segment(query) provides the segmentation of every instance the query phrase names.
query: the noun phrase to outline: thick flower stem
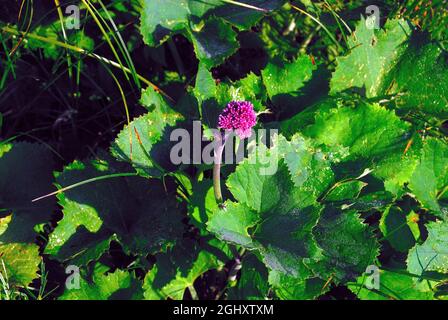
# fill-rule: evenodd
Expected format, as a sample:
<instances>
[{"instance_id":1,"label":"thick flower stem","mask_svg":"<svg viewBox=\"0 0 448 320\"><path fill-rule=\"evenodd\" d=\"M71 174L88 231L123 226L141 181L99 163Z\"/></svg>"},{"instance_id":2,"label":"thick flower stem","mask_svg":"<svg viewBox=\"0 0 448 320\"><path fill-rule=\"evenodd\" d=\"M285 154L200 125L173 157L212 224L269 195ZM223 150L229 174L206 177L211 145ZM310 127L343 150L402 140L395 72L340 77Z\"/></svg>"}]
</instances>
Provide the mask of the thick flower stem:
<instances>
[{"instance_id":1,"label":"thick flower stem","mask_svg":"<svg viewBox=\"0 0 448 320\"><path fill-rule=\"evenodd\" d=\"M216 143L214 153L213 181L214 193L216 201L220 206L223 202L223 199L221 189L220 173L221 167L222 155L224 148L227 136L227 134L223 135L221 132L215 135Z\"/></svg>"},{"instance_id":2,"label":"thick flower stem","mask_svg":"<svg viewBox=\"0 0 448 320\"><path fill-rule=\"evenodd\" d=\"M246 254L246 249L242 248L241 248L239 252L235 256L233 265L230 268L228 273L226 286L219 292L215 298L217 300L219 300L225 292L230 286L234 286L239 272L242 268L244 255Z\"/></svg>"},{"instance_id":3,"label":"thick flower stem","mask_svg":"<svg viewBox=\"0 0 448 320\"><path fill-rule=\"evenodd\" d=\"M214 164L213 173L213 179L214 193L216 201L218 204L222 204L223 202L222 194L221 191L220 176L220 172L221 164L217 163Z\"/></svg>"},{"instance_id":4,"label":"thick flower stem","mask_svg":"<svg viewBox=\"0 0 448 320\"><path fill-rule=\"evenodd\" d=\"M230 268L228 276L228 282L231 283L236 281L237 279L238 272L240 271L242 267L242 263L243 257L246 252L246 251L243 247L238 253L236 257L235 256L235 261L232 267Z\"/></svg>"}]
</instances>

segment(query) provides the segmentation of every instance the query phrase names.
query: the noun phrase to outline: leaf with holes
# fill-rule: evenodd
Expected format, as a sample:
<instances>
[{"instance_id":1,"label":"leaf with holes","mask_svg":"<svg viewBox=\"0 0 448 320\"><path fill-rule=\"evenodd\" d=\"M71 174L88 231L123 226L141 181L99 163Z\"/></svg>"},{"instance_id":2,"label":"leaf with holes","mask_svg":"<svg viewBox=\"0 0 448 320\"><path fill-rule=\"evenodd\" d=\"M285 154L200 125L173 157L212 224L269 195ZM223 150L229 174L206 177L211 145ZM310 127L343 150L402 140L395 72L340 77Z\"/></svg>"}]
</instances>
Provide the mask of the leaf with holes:
<instances>
[{"instance_id":1,"label":"leaf with holes","mask_svg":"<svg viewBox=\"0 0 448 320\"><path fill-rule=\"evenodd\" d=\"M23 287L27 287L34 279L38 278L38 274L39 266L41 262L41 258L39 254L39 247L34 244L12 243L4 244L0 243L0 276L7 281L6 282L11 288L18 286Z\"/></svg>"},{"instance_id":2,"label":"leaf with holes","mask_svg":"<svg viewBox=\"0 0 448 320\"><path fill-rule=\"evenodd\" d=\"M382 84L384 79L391 70L403 52L403 47L408 39L411 32L411 28L409 24L403 20L388 20L383 30L376 30L367 26L368 22L363 18L358 24L356 29L349 39L348 45L351 50L348 55L337 58L337 67L331 79L331 92L336 93L353 87L360 88L365 88L367 97L375 97L382 94Z\"/></svg>"}]
</instances>

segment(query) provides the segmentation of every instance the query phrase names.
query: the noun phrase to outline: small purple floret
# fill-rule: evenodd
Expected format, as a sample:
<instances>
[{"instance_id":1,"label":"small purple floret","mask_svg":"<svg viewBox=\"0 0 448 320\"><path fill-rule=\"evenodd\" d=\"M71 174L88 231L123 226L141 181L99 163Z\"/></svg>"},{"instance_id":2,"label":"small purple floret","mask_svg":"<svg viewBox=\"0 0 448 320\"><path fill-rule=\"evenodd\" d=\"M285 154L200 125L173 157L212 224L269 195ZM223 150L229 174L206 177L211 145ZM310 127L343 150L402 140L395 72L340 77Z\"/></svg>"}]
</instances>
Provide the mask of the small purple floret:
<instances>
[{"instance_id":1,"label":"small purple floret","mask_svg":"<svg viewBox=\"0 0 448 320\"><path fill-rule=\"evenodd\" d=\"M247 101L231 101L219 116L218 121L218 126L220 129L231 130L235 130L237 135L242 139L247 138L251 136L251 131L252 127L256 124L256 115L253 104Z\"/></svg>"}]
</instances>

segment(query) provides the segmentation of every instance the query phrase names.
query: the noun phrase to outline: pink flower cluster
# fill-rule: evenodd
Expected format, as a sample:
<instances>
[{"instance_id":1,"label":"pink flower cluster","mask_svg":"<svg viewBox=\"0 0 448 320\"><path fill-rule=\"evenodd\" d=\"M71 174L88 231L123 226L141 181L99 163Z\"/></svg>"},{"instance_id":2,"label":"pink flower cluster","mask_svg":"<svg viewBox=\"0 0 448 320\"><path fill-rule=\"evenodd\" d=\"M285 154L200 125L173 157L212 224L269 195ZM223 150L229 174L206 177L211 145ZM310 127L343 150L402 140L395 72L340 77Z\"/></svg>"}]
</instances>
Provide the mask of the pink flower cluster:
<instances>
[{"instance_id":1,"label":"pink flower cluster","mask_svg":"<svg viewBox=\"0 0 448 320\"><path fill-rule=\"evenodd\" d=\"M256 115L253 104L247 101L231 101L219 116L218 121L218 126L220 129L231 130L235 130L237 135L242 139L247 138L251 136L251 131L252 127L256 124Z\"/></svg>"}]
</instances>

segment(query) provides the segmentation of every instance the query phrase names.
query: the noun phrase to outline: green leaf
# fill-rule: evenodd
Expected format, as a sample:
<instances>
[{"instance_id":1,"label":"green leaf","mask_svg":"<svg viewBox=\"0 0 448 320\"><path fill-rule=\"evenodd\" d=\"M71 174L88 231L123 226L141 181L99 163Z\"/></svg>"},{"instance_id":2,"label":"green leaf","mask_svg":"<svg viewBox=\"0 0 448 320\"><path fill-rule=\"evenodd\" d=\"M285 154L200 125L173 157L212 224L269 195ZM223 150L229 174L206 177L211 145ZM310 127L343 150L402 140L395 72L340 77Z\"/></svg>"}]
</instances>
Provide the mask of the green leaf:
<instances>
[{"instance_id":1,"label":"green leaf","mask_svg":"<svg viewBox=\"0 0 448 320\"><path fill-rule=\"evenodd\" d=\"M334 179L334 175L329 163L328 156L319 149L315 148L313 144L310 140L304 138L298 134L296 134L288 141L281 136L279 138L279 143L278 147L279 151L279 156L283 158L289 171L292 180L295 186L300 188L304 191L310 192L316 200L321 193L327 189Z\"/></svg>"},{"instance_id":2,"label":"green leaf","mask_svg":"<svg viewBox=\"0 0 448 320\"><path fill-rule=\"evenodd\" d=\"M206 100L215 98L216 92L217 91L216 87L216 83L212 76L211 72L207 69L204 63L200 63L198 67L198 71L196 76L196 80L194 90L195 97L197 98L200 105L202 105Z\"/></svg>"},{"instance_id":3,"label":"green leaf","mask_svg":"<svg viewBox=\"0 0 448 320\"><path fill-rule=\"evenodd\" d=\"M256 224L258 220L256 213L245 205L236 203L227 200L225 204L226 210L219 210L212 216L207 225L207 229L222 240L250 248L254 246L252 239L248 232L248 229Z\"/></svg>"},{"instance_id":4,"label":"green leaf","mask_svg":"<svg viewBox=\"0 0 448 320\"><path fill-rule=\"evenodd\" d=\"M141 288L141 284L134 278L132 274L127 271L117 269L113 272L110 272L109 267L99 263L95 264L95 265L91 279L87 276L79 278L79 288L66 288L59 300L136 300L142 298Z\"/></svg>"},{"instance_id":5,"label":"green leaf","mask_svg":"<svg viewBox=\"0 0 448 320\"><path fill-rule=\"evenodd\" d=\"M384 180L384 185L386 190L400 197L407 191L402 187L406 184L409 183L421 156L422 148L422 140L419 134L414 133L407 141L398 142L392 152L392 145L391 148L391 152L378 161L378 164L375 168L373 175ZM403 137L408 137L409 133L405 133Z\"/></svg>"},{"instance_id":6,"label":"green leaf","mask_svg":"<svg viewBox=\"0 0 448 320\"><path fill-rule=\"evenodd\" d=\"M325 197L325 201L342 201L357 198L361 191L367 184L361 181L357 180L353 180L339 183L333 188L330 191Z\"/></svg>"},{"instance_id":7,"label":"green leaf","mask_svg":"<svg viewBox=\"0 0 448 320\"><path fill-rule=\"evenodd\" d=\"M331 81L331 92L336 93L354 87L366 89L366 96L370 98L394 94L396 106L407 111L420 110L427 114L444 117L448 115L445 107L447 103L448 81L447 63L446 54L439 45L429 42L425 35L419 34L411 38L411 25L403 20L388 20L383 30L377 31L367 28L363 19L357 27L355 32L349 39L349 45L352 49L348 55L337 59L338 64Z\"/></svg>"},{"instance_id":8,"label":"green leaf","mask_svg":"<svg viewBox=\"0 0 448 320\"><path fill-rule=\"evenodd\" d=\"M165 142L168 128L174 126L178 121L182 119L182 116L172 110L162 96L151 88L149 88L142 92L141 104L147 108L149 112L135 119L120 132L117 137L111 148L111 153L119 160L131 163L140 175L148 177L160 176L164 170L161 166L166 157L166 153L155 150L155 145L159 142L162 149L162 142Z\"/></svg>"},{"instance_id":9,"label":"green leaf","mask_svg":"<svg viewBox=\"0 0 448 320\"><path fill-rule=\"evenodd\" d=\"M265 10L265 13L261 12L261 11L235 4L227 3L221 0L210 0L205 3L200 1L190 0L190 8L192 8L192 13L198 15L203 12L205 12L209 15L221 17L241 30L247 30L262 18L264 14L272 12L274 10L281 7L286 2L283 0L253 0L235 1L256 7ZM205 11L210 7L212 3L214 6L213 10ZM197 10L197 8L202 6L201 10ZM194 3L195 8L192 7Z\"/></svg>"},{"instance_id":10,"label":"green leaf","mask_svg":"<svg viewBox=\"0 0 448 320\"><path fill-rule=\"evenodd\" d=\"M317 114L314 124L306 129L307 135L328 146L336 149L342 147L349 149L349 154L346 160L355 160L360 157L371 159L377 157L384 157L399 146L407 143L409 125L401 120L392 112L376 104L371 104L361 103L354 108L346 107L332 109L327 112Z\"/></svg>"},{"instance_id":11,"label":"green leaf","mask_svg":"<svg viewBox=\"0 0 448 320\"><path fill-rule=\"evenodd\" d=\"M223 265L223 263L212 253L203 248L198 247L195 243L189 240L185 240L182 244L176 246L171 250L165 254L160 254L156 256L157 262L147 274L145 277L143 286L145 299L152 300L166 299L167 298L178 300L182 300L185 289L193 285L194 281L205 272Z\"/></svg>"},{"instance_id":12,"label":"green leaf","mask_svg":"<svg viewBox=\"0 0 448 320\"><path fill-rule=\"evenodd\" d=\"M39 266L41 262L41 258L39 255L39 248L36 244L10 243L4 244L0 243L0 275L5 279L7 284L11 287L18 286L27 287L32 281L38 277Z\"/></svg>"},{"instance_id":13,"label":"green leaf","mask_svg":"<svg viewBox=\"0 0 448 320\"><path fill-rule=\"evenodd\" d=\"M141 6L142 4L140 31L145 42L151 46L154 46L165 40L173 32L179 32L187 26L188 18L190 11L188 5L190 1L186 0L141 0Z\"/></svg>"},{"instance_id":14,"label":"green leaf","mask_svg":"<svg viewBox=\"0 0 448 320\"><path fill-rule=\"evenodd\" d=\"M414 211L410 211L407 215L407 222L408 226L412 233L415 240L420 240L421 236L420 228L418 223L420 219L419 214L415 213Z\"/></svg>"},{"instance_id":15,"label":"green leaf","mask_svg":"<svg viewBox=\"0 0 448 320\"><path fill-rule=\"evenodd\" d=\"M258 76L251 72L244 78L240 80L234 84L237 88L238 92L238 100L242 100L251 101L254 105L254 109L257 111L263 111L265 108L265 102L267 98L266 90L262 81L262 78Z\"/></svg>"},{"instance_id":16,"label":"green leaf","mask_svg":"<svg viewBox=\"0 0 448 320\"><path fill-rule=\"evenodd\" d=\"M166 192L161 181L153 179L147 179L139 177L116 177L101 180L79 186L58 195L59 202L63 209L64 216L50 236L45 252L52 255L61 260L70 260L74 263L83 264L96 259L107 249L111 240L115 238L124 245L125 251L145 254L158 252L173 244L183 229L181 212L181 208L175 198ZM127 165L105 160L96 159L86 162L77 161L64 168L63 172L58 175L57 182L62 188L84 180L125 172L130 169Z\"/></svg>"},{"instance_id":17,"label":"green leaf","mask_svg":"<svg viewBox=\"0 0 448 320\"><path fill-rule=\"evenodd\" d=\"M238 47L238 43L236 39L236 34L232 29L232 25L242 30L250 28L254 24L262 17L263 13L258 10L251 9L217 0L202 1L192 0L141 0L142 8L140 30L146 43L152 46L158 45L167 39L171 35L175 33L182 33L192 40L198 58L209 68L221 64L225 59L235 52ZM283 0L245 0L245 4L252 5L262 9L270 10L275 9L282 5Z\"/></svg>"},{"instance_id":18,"label":"green leaf","mask_svg":"<svg viewBox=\"0 0 448 320\"><path fill-rule=\"evenodd\" d=\"M321 264L315 270L322 275L331 275L335 280L344 281L354 279L365 271L367 266L375 264L379 251L379 245L371 229L361 221L357 212L352 210L340 211L334 208L328 207L322 213L318 223L313 230L314 237L318 245L323 251L325 258Z\"/></svg>"},{"instance_id":19,"label":"green leaf","mask_svg":"<svg viewBox=\"0 0 448 320\"><path fill-rule=\"evenodd\" d=\"M411 28L409 24L403 20L388 20L383 30L376 30L373 28L368 28L366 22L363 17L359 23L353 35L349 37L348 45L351 49L349 54L345 56L337 58L337 67L332 77L330 87L333 94L354 87L361 88L365 87L367 97L375 97L381 94L381 86L385 77L391 70L403 51L402 45L406 42L411 32Z\"/></svg>"},{"instance_id":20,"label":"green leaf","mask_svg":"<svg viewBox=\"0 0 448 320\"><path fill-rule=\"evenodd\" d=\"M314 299L323 294L330 289L327 285L325 288L326 281L322 279L315 277L310 278L303 280L292 277L276 271L271 271L269 274L269 282L274 288L277 297L283 300L309 300Z\"/></svg>"},{"instance_id":21,"label":"green leaf","mask_svg":"<svg viewBox=\"0 0 448 320\"><path fill-rule=\"evenodd\" d=\"M423 206L441 217L443 214L437 199L439 192L448 185L448 145L442 141L432 138L428 138L424 144L421 158L410 180L409 188Z\"/></svg>"},{"instance_id":22,"label":"green leaf","mask_svg":"<svg viewBox=\"0 0 448 320\"><path fill-rule=\"evenodd\" d=\"M263 258L264 263L270 268L297 277L306 277L310 272L306 267L304 261L308 261L319 258L320 251L315 244L311 232L312 227L316 224L318 211L312 208L302 210L294 209L288 212L283 212L281 207L268 213L263 214L263 219L255 229L252 235L248 233L248 229L255 226L257 222L257 215L242 204L237 204L227 201L225 204L227 210L222 210L215 213L208 223L208 230L216 234L219 239L240 245L250 249L258 249Z\"/></svg>"},{"instance_id":23,"label":"green leaf","mask_svg":"<svg viewBox=\"0 0 448 320\"><path fill-rule=\"evenodd\" d=\"M238 165L235 172L229 176L226 184L239 204L226 201L226 209L217 211L210 219L208 223L208 230L216 234L219 238L248 248L257 250L268 268L303 280L313 274L310 269L321 257L321 251L317 246L311 233L312 228L316 225L320 210L316 200L331 182L331 172L324 174L328 178L321 180L322 170L330 164L300 136L293 137L291 142L279 136L273 139L273 147L268 149L259 144L257 154L253 153L246 159ZM265 170L269 158L271 170Z\"/></svg>"},{"instance_id":24,"label":"green leaf","mask_svg":"<svg viewBox=\"0 0 448 320\"><path fill-rule=\"evenodd\" d=\"M238 201L245 204L254 210L260 212L266 212L280 205L284 212L296 207L302 208L315 204L315 200L332 183L332 173L329 167L329 162L320 151L314 149L310 142L296 134L289 143L282 135L273 139L274 147L267 149L262 145L258 146L257 154L252 154L237 166L235 171L227 180L226 185Z\"/></svg>"},{"instance_id":25,"label":"green leaf","mask_svg":"<svg viewBox=\"0 0 448 320\"><path fill-rule=\"evenodd\" d=\"M226 226L225 222L222 218L225 213L221 215L215 214L211 220L211 225L209 230L216 233L221 239L251 248L255 246L259 249L265 264L271 268L296 277L305 277L310 274L305 265L303 260L307 261L318 256L319 251L315 246L309 231L316 221L316 217L310 212L292 212L288 215L284 214L279 217L271 217L267 218L266 222L260 225L258 230L253 236L254 241L251 241L245 230L251 225L247 224L236 227L245 233L243 236ZM228 218L236 218L234 215Z\"/></svg>"},{"instance_id":26,"label":"green leaf","mask_svg":"<svg viewBox=\"0 0 448 320\"><path fill-rule=\"evenodd\" d=\"M213 183L211 179L205 179L197 182L193 186L192 192L189 198L189 202L188 206L189 212L190 217L193 217L192 222L202 230L205 230L206 224L214 212L218 211L218 205L214 196Z\"/></svg>"},{"instance_id":27,"label":"green leaf","mask_svg":"<svg viewBox=\"0 0 448 320\"><path fill-rule=\"evenodd\" d=\"M410 125L403 121L392 112L376 104L361 103L354 108L348 107L336 108L316 115L315 123L306 129L306 134L329 147L332 153L345 154L344 149L348 150L347 156L342 159L347 165L349 170L357 169L361 172L368 168L373 169L373 175L385 181L386 190L396 193L410 179L418 160L419 152L419 145L416 141L409 151L405 153L408 143L411 138Z\"/></svg>"},{"instance_id":28,"label":"green leaf","mask_svg":"<svg viewBox=\"0 0 448 320\"><path fill-rule=\"evenodd\" d=\"M392 247L401 252L406 252L415 245L415 239L410 225L413 221L408 221L405 213L398 207L393 206L388 208L384 211L380 221L380 229L384 236L387 240L392 246Z\"/></svg>"},{"instance_id":29,"label":"green leaf","mask_svg":"<svg viewBox=\"0 0 448 320\"><path fill-rule=\"evenodd\" d=\"M344 106L344 102L334 97L330 97L319 101L313 105L305 109L294 116L290 118L280 122L280 132L288 139L298 132L303 132L303 129L315 122L316 114L328 112L332 108Z\"/></svg>"},{"instance_id":30,"label":"green leaf","mask_svg":"<svg viewBox=\"0 0 448 320\"><path fill-rule=\"evenodd\" d=\"M379 191L375 192L369 193L358 198L352 201L350 208L355 210L364 211L368 211L372 209L380 210L385 208L389 205L394 202L395 198L390 192L384 191Z\"/></svg>"},{"instance_id":31,"label":"green leaf","mask_svg":"<svg viewBox=\"0 0 448 320\"><path fill-rule=\"evenodd\" d=\"M3 151L0 155L0 210L0 219L10 215L10 221L6 230L0 236L0 242L10 243L27 243L34 242L36 235L34 231L34 227L39 224L47 223L56 207L55 198L47 198L33 203L32 200L40 196L50 193L54 191L52 169L53 171L53 160L51 151L43 145L33 144L21 142L10 145L5 145L2 147Z\"/></svg>"},{"instance_id":32,"label":"green leaf","mask_svg":"<svg viewBox=\"0 0 448 320\"><path fill-rule=\"evenodd\" d=\"M418 275L423 275L428 272L433 271L441 273L448 273L448 225L444 222L431 222L426 225L428 232L428 237L422 245L418 244L410 250L407 260L408 271L413 274Z\"/></svg>"},{"instance_id":33,"label":"green leaf","mask_svg":"<svg viewBox=\"0 0 448 320\"><path fill-rule=\"evenodd\" d=\"M434 294L431 290L429 286L423 284L421 285L415 283L412 276L403 273L381 270L379 272L379 289L367 288L366 283L370 280L364 276L359 277L355 283L349 283L348 287L352 292L356 294L359 299L364 300L431 300L434 298Z\"/></svg>"},{"instance_id":34,"label":"green leaf","mask_svg":"<svg viewBox=\"0 0 448 320\"><path fill-rule=\"evenodd\" d=\"M316 68L313 64L309 56L305 55L301 55L297 59L290 63L286 63L279 59L276 59L268 64L265 69L262 70L263 83L265 84L268 95L271 98L281 94L295 93L309 80L311 79L312 73Z\"/></svg>"},{"instance_id":35,"label":"green leaf","mask_svg":"<svg viewBox=\"0 0 448 320\"><path fill-rule=\"evenodd\" d=\"M0 219L0 235L1 235L7 230L8 226L8 225L11 221L12 216L11 214L1 218Z\"/></svg>"},{"instance_id":36,"label":"green leaf","mask_svg":"<svg viewBox=\"0 0 448 320\"><path fill-rule=\"evenodd\" d=\"M216 128L217 126L219 115L224 107L230 100L229 90L228 86L223 84L218 86L215 82L210 71L206 68L204 63L200 63L198 67L198 74L197 72L194 92L195 96L198 101L199 111L201 118L202 124L205 130L204 135L208 135L206 130L210 128ZM213 139L212 134L210 134L210 139ZM226 98L221 99L224 95Z\"/></svg>"},{"instance_id":37,"label":"green leaf","mask_svg":"<svg viewBox=\"0 0 448 320\"><path fill-rule=\"evenodd\" d=\"M194 29L190 31L197 58L209 69L224 62L224 60L234 53L235 53L239 46L239 44L236 38L237 34L233 30L231 26L220 19L213 18L205 22L205 26L199 30Z\"/></svg>"},{"instance_id":38,"label":"green leaf","mask_svg":"<svg viewBox=\"0 0 448 320\"><path fill-rule=\"evenodd\" d=\"M141 0L141 21L140 30L143 36L144 41L149 45L154 46L167 39L169 35L180 32L186 29L190 28L194 30L200 28L204 23L203 21L213 16L223 19L241 29L247 29L257 22L264 14L259 11L218 0L199 1L195 0ZM244 3L250 5L269 11L279 7L285 2L282 0L245 0Z\"/></svg>"},{"instance_id":39,"label":"green leaf","mask_svg":"<svg viewBox=\"0 0 448 320\"><path fill-rule=\"evenodd\" d=\"M410 44L407 50L393 70L389 75L385 84L386 93L390 95L399 94L396 104L400 108L409 111L419 110L427 114L447 118L448 112L446 107L448 103L448 54L437 44L430 43L426 44L420 40L416 40Z\"/></svg>"},{"instance_id":40,"label":"green leaf","mask_svg":"<svg viewBox=\"0 0 448 320\"><path fill-rule=\"evenodd\" d=\"M268 210L277 204L280 200L281 195L288 192L292 183L288 177L288 173L286 173L286 179L280 179L278 171L273 175L262 174L262 170L268 167L260 161L254 162L256 155L252 155L250 159L246 159L238 165L234 173L229 176L226 182L228 188L239 202L258 212L263 212ZM275 157L275 149L266 151L266 159L273 159L275 166L279 162ZM263 145L258 147L263 149ZM285 178L284 174L281 178Z\"/></svg>"},{"instance_id":41,"label":"green leaf","mask_svg":"<svg viewBox=\"0 0 448 320\"><path fill-rule=\"evenodd\" d=\"M316 225L320 209L309 207L304 209L291 209L288 211L282 211L282 207L262 215L263 220L257 228L253 237L259 244L259 249L265 263L272 271L278 271L299 279L304 279L308 277L312 274L310 269L322 259L322 254L321 250L317 245L311 232L312 228Z\"/></svg>"}]
</instances>

